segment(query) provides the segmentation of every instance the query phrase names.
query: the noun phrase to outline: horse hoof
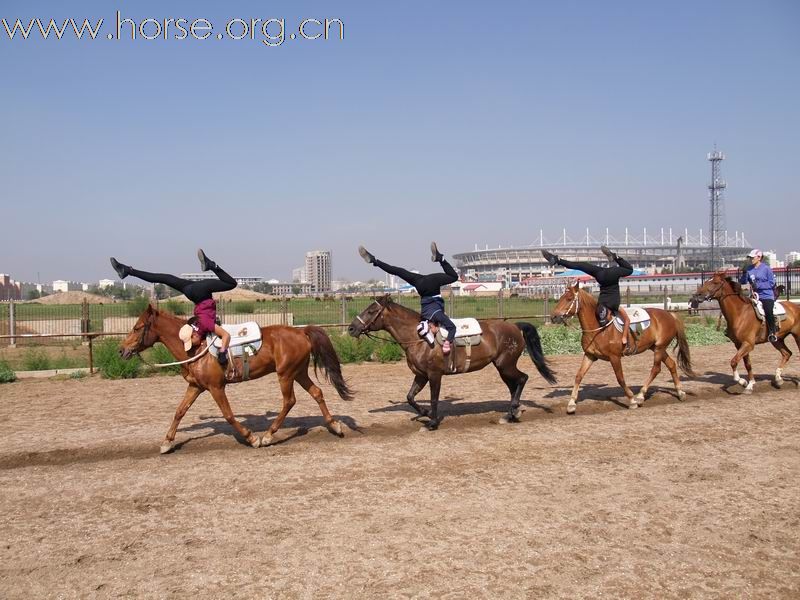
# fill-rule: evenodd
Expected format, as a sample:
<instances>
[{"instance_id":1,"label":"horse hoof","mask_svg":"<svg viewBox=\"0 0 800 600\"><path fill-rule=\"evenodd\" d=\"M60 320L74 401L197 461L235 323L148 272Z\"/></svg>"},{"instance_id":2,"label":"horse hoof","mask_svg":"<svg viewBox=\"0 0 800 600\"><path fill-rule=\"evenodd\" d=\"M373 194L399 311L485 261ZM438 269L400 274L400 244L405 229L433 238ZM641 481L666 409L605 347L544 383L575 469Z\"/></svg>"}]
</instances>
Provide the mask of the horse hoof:
<instances>
[{"instance_id":1,"label":"horse hoof","mask_svg":"<svg viewBox=\"0 0 800 600\"><path fill-rule=\"evenodd\" d=\"M160 454L166 454L172 451L174 446L173 447L173 442L164 442L160 447Z\"/></svg>"},{"instance_id":2,"label":"horse hoof","mask_svg":"<svg viewBox=\"0 0 800 600\"><path fill-rule=\"evenodd\" d=\"M336 421L333 421L329 426L331 432L340 437L344 437L344 433L342 427L340 423Z\"/></svg>"},{"instance_id":3,"label":"horse hoof","mask_svg":"<svg viewBox=\"0 0 800 600\"><path fill-rule=\"evenodd\" d=\"M637 404L643 403L645 400L644 394L640 392L640 393L636 395L634 399Z\"/></svg>"},{"instance_id":4,"label":"horse hoof","mask_svg":"<svg viewBox=\"0 0 800 600\"><path fill-rule=\"evenodd\" d=\"M747 387L747 381L741 378L739 379L738 379L737 383L743 387Z\"/></svg>"},{"instance_id":5,"label":"horse hoof","mask_svg":"<svg viewBox=\"0 0 800 600\"><path fill-rule=\"evenodd\" d=\"M261 440L258 436L251 434L251 435L248 439L248 443L254 448L259 448L262 444Z\"/></svg>"},{"instance_id":6,"label":"horse hoof","mask_svg":"<svg viewBox=\"0 0 800 600\"><path fill-rule=\"evenodd\" d=\"M513 415L506 414L501 416L498 421L501 424L508 424L517 423L519 422L519 418L517 416Z\"/></svg>"},{"instance_id":7,"label":"horse hoof","mask_svg":"<svg viewBox=\"0 0 800 600\"><path fill-rule=\"evenodd\" d=\"M266 447L270 445L271 445L273 437L271 433L265 433L263 437L262 435L261 442L261 447Z\"/></svg>"},{"instance_id":8,"label":"horse hoof","mask_svg":"<svg viewBox=\"0 0 800 600\"><path fill-rule=\"evenodd\" d=\"M681 401L685 400L686 396L686 392L682 390L678 390L677 395L678 393L678 399Z\"/></svg>"},{"instance_id":9,"label":"horse hoof","mask_svg":"<svg viewBox=\"0 0 800 600\"><path fill-rule=\"evenodd\" d=\"M776 388L781 388L784 382L785 381L781 378L777 378L774 380L774 384Z\"/></svg>"},{"instance_id":10,"label":"horse hoof","mask_svg":"<svg viewBox=\"0 0 800 600\"><path fill-rule=\"evenodd\" d=\"M566 413L570 415L572 415L576 413L576 406L574 405L567 405L566 409Z\"/></svg>"},{"instance_id":11,"label":"horse hoof","mask_svg":"<svg viewBox=\"0 0 800 600\"><path fill-rule=\"evenodd\" d=\"M634 409L638 408L638 405L635 399L633 399L628 406L629 409Z\"/></svg>"},{"instance_id":12,"label":"horse hoof","mask_svg":"<svg viewBox=\"0 0 800 600\"><path fill-rule=\"evenodd\" d=\"M744 394L752 394L754 390L750 387L745 387L745 389L743 391Z\"/></svg>"}]
</instances>

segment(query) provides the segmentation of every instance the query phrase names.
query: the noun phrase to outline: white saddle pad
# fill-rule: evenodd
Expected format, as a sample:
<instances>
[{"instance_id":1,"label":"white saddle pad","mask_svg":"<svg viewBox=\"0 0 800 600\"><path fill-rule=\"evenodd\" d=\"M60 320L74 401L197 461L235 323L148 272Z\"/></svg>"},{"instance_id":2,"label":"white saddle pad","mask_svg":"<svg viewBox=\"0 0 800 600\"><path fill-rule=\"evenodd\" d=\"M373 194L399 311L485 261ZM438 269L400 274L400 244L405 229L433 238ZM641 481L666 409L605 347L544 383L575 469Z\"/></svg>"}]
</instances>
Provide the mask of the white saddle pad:
<instances>
[{"instance_id":1,"label":"white saddle pad","mask_svg":"<svg viewBox=\"0 0 800 600\"><path fill-rule=\"evenodd\" d=\"M782 302L775 302L773 309L773 315L777 318L785 318L786 314L786 310ZM758 318L763 321L765 317L764 313L763 306L760 300L755 305Z\"/></svg>"},{"instance_id":2,"label":"white saddle pad","mask_svg":"<svg viewBox=\"0 0 800 600\"><path fill-rule=\"evenodd\" d=\"M651 322L649 313L645 309L637 307L623 307L630 319L630 325L631 329L637 332L643 331L649 327ZM617 330L621 332L624 326L624 320L619 316L615 317L614 324Z\"/></svg>"},{"instance_id":3,"label":"white saddle pad","mask_svg":"<svg viewBox=\"0 0 800 600\"><path fill-rule=\"evenodd\" d=\"M257 322L248 322L240 324L223 324L222 326L231 336L231 340L229 348L233 356L240 356L245 345L250 345L256 352L261 346L261 329ZM213 339L213 345L210 346L211 353L217 355L217 349L221 347L222 343L221 339L212 334L206 338L209 345Z\"/></svg>"},{"instance_id":4,"label":"white saddle pad","mask_svg":"<svg viewBox=\"0 0 800 600\"><path fill-rule=\"evenodd\" d=\"M458 319L451 319L456 326L456 338L479 335L483 332L477 319L473 318L462 318Z\"/></svg>"}]
</instances>

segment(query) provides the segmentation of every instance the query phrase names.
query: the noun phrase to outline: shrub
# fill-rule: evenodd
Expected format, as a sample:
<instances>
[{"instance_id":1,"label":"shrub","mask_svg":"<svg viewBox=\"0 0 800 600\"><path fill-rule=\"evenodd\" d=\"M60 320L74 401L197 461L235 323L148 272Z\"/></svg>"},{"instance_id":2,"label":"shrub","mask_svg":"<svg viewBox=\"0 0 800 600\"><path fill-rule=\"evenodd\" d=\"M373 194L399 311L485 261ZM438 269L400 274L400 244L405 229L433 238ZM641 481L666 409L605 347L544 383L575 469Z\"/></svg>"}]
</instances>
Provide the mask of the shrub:
<instances>
[{"instance_id":1,"label":"shrub","mask_svg":"<svg viewBox=\"0 0 800 600\"><path fill-rule=\"evenodd\" d=\"M132 378L139 376L141 369L141 361L136 357L129 360L124 360L119 354L117 341L112 338L107 338L97 345L95 353L97 367L102 376L109 379Z\"/></svg>"},{"instance_id":2,"label":"shrub","mask_svg":"<svg viewBox=\"0 0 800 600\"><path fill-rule=\"evenodd\" d=\"M148 297L142 296L136 296L129 302L128 302L126 307L128 316L133 316L137 317L141 315L147 307L149 303Z\"/></svg>"},{"instance_id":3,"label":"shrub","mask_svg":"<svg viewBox=\"0 0 800 600\"><path fill-rule=\"evenodd\" d=\"M168 363L177 361L175 358L163 344L157 343L148 352L148 356L147 360L154 363ZM153 373L168 374L179 374L182 368L178 365L168 367L155 367L151 369Z\"/></svg>"},{"instance_id":4,"label":"shrub","mask_svg":"<svg viewBox=\"0 0 800 600\"><path fill-rule=\"evenodd\" d=\"M393 342L379 343L377 353L377 358L381 363L394 362L402 360L406 357L402 347L398 344Z\"/></svg>"},{"instance_id":5,"label":"shrub","mask_svg":"<svg viewBox=\"0 0 800 600\"><path fill-rule=\"evenodd\" d=\"M252 302L235 302L232 306L234 313L247 314L251 314L255 312L255 304Z\"/></svg>"},{"instance_id":6,"label":"shrub","mask_svg":"<svg viewBox=\"0 0 800 600\"><path fill-rule=\"evenodd\" d=\"M76 372L72 372L69 376L70 379L80 379L84 378L88 376L88 372L84 371L74 371Z\"/></svg>"},{"instance_id":7,"label":"shrub","mask_svg":"<svg viewBox=\"0 0 800 600\"><path fill-rule=\"evenodd\" d=\"M45 350L41 348L30 348L25 353L23 359L23 368L28 371L47 370L52 368L50 359Z\"/></svg>"},{"instance_id":8,"label":"shrub","mask_svg":"<svg viewBox=\"0 0 800 600\"><path fill-rule=\"evenodd\" d=\"M173 299L168 299L164 304L165 310L175 315L180 316L188 314L186 303L179 302Z\"/></svg>"},{"instance_id":9,"label":"shrub","mask_svg":"<svg viewBox=\"0 0 800 600\"><path fill-rule=\"evenodd\" d=\"M10 367L6 361L0 360L0 383L7 383L12 382L16 380L16 374Z\"/></svg>"},{"instance_id":10,"label":"shrub","mask_svg":"<svg viewBox=\"0 0 800 600\"><path fill-rule=\"evenodd\" d=\"M545 326L537 328L541 338L544 355L563 354L582 354L581 337L581 331L576 328L568 328L559 324L558 326Z\"/></svg>"}]
</instances>

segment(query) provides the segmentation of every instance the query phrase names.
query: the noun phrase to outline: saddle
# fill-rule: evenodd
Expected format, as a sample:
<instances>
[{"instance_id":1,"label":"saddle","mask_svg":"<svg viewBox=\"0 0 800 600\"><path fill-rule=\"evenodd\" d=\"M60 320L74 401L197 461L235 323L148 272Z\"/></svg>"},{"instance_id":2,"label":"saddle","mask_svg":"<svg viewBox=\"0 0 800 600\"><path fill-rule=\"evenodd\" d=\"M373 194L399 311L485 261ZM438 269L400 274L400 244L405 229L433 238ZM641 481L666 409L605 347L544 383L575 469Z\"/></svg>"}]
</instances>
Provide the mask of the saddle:
<instances>
[{"instance_id":1,"label":"saddle","mask_svg":"<svg viewBox=\"0 0 800 600\"><path fill-rule=\"evenodd\" d=\"M626 311L630 320L630 331L636 334L641 333L649 327L651 323L651 319L649 314L645 309L638 307L626 307ZM612 313L603 305L599 305L596 314L601 327L605 327L608 323ZM624 320L619 315L614 318L614 325L618 332L623 332Z\"/></svg>"},{"instance_id":2,"label":"saddle","mask_svg":"<svg viewBox=\"0 0 800 600\"><path fill-rule=\"evenodd\" d=\"M455 346L472 346L477 345L481 342L482 336L482 330L476 318L464 318L460 319L451 319L456 327ZM445 329L440 327L436 335L436 341L441 345L447 338Z\"/></svg>"},{"instance_id":3,"label":"saddle","mask_svg":"<svg viewBox=\"0 0 800 600\"><path fill-rule=\"evenodd\" d=\"M248 322L240 324L225 324L221 325L231 336L228 352L229 357L235 358L242 357L243 380L249 379L249 358L257 354L262 345L261 329L257 322ZM214 334L209 334L205 340L210 354L217 358L223 341ZM230 368L235 369L233 361L229 361Z\"/></svg>"},{"instance_id":4,"label":"saddle","mask_svg":"<svg viewBox=\"0 0 800 600\"><path fill-rule=\"evenodd\" d=\"M776 323L780 323L787 318L786 310L782 302L776 301L773 308L773 313ZM752 304L756 315L759 320L763 322L765 319L764 309L761 301L750 297L751 304Z\"/></svg>"}]
</instances>

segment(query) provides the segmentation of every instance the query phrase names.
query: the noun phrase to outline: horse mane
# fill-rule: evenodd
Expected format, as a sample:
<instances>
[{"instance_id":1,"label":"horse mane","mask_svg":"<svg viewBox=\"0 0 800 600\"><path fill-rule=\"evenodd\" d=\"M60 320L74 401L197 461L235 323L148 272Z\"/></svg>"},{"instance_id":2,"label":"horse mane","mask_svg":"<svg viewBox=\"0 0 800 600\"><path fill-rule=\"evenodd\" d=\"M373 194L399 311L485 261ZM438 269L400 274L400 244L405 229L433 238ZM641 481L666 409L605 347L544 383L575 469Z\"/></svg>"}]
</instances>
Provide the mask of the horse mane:
<instances>
[{"instance_id":1,"label":"horse mane","mask_svg":"<svg viewBox=\"0 0 800 600\"><path fill-rule=\"evenodd\" d=\"M397 308L401 312L405 313L409 316L413 317L417 320L421 319L420 313L403 305L393 301L389 296L388 298L388 302L386 302L385 307L390 305Z\"/></svg>"},{"instance_id":2,"label":"horse mane","mask_svg":"<svg viewBox=\"0 0 800 600\"><path fill-rule=\"evenodd\" d=\"M726 276L724 279L730 284L734 292L738 295L742 295L742 287L740 283L730 276Z\"/></svg>"}]
</instances>

